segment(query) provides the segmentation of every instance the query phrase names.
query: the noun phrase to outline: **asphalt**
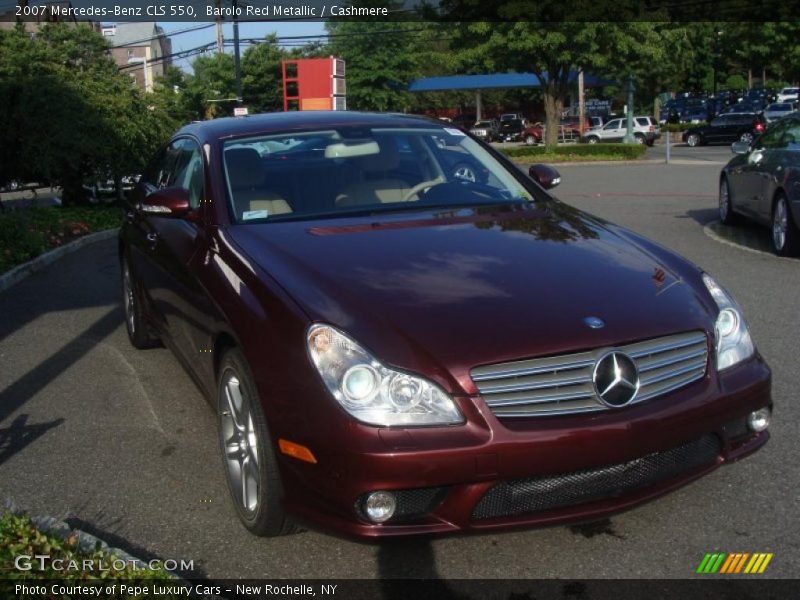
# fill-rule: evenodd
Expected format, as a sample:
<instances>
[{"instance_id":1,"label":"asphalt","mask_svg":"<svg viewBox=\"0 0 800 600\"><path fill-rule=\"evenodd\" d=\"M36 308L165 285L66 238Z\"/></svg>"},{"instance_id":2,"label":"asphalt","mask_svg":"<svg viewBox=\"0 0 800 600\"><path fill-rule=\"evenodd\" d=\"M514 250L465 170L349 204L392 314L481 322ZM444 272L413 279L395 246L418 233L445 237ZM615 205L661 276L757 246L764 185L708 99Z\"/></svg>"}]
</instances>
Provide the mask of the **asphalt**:
<instances>
[{"instance_id":1,"label":"asphalt","mask_svg":"<svg viewBox=\"0 0 800 600\"><path fill-rule=\"evenodd\" d=\"M64 517L133 548L165 558L194 560L196 574L218 577L323 578L423 577L428 578L575 578L692 577L705 552L771 552L775 555L764 577L794 577L800 568L797 452L800 416L795 398L800 382L796 356L800 316L800 260L783 259L715 240L703 229L715 220L717 160L669 165L559 167L564 181L554 192L564 201L645 234L701 265L737 297L749 320L755 341L773 369L776 410L771 442L758 454L714 473L659 500L591 526L552 528L511 533L405 541L367 545L313 532L277 539L255 539L239 525L224 484L212 410L168 350L135 351L127 342L120 305L114 241L100 242L66 257L0 295L0 499L10 497L33 513ZM715 149L690 149L695 157L715 155ZM751 227L751 236L765 236L767 232Z\"/></svg>"}]
</instances>

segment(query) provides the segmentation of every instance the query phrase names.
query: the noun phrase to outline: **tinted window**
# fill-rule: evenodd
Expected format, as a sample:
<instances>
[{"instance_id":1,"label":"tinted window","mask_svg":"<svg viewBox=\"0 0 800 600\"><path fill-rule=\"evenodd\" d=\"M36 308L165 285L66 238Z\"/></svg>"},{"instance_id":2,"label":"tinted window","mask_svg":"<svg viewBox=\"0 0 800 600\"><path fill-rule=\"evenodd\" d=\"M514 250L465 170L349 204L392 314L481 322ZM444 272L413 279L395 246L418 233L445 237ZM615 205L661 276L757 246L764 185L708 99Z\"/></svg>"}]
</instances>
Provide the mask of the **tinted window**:
<instances>
[{"instance_id":1,"label":"tinted window","mask_svg":"<svg viewBox=\"0 0 800 600\"><path fill-rule=\"evenodd\" d=\"M649 118L645 117L638 117L640 118L636 118L636 122L641 126L645 127L650 125Z\"/></svg>"},{"instance_id":2,"label":"tinted window","mask_svg":"<svg viewBox=\"0 0 800 600\"><path fill-rule=\"evenodd\" d=\"M621 119L616 119L609 122L609 123L605 125L604 129L608 130L617 129L621 127Z\"/></svg>"},{"instance_id":3,"label":"tinted window","mask_svg":"<svg viewBox=\"0 0 800 600\"><path fill-rule=\"evenodd\" d=\"M729 122L729 118L731 117L720 116L711 121L710 125L713 127L721 127L726 126Z\"/></svg>"},{"instance_id":4,"label":"tinted window","mask_svg":"<svg viewBox=\"0 0 800 600\"><path fill-rule=\"evenodd\" d=\"M189 139L178 140L178 155L172 185L183 188L189 192L189 203L192 208L197 208L202 198L203 186L203 159L201 147L194 141Z\"/></svg>"},{"instance_id":5,"label":"tinted window","mask_svg":"<svg viewBox=\"0 0 800 600\"><path fill-rule=\"evenodd\" d=\"M170 144L161 158L154 174L153 186L158 189L169 187L173 185L176 164L180 155L180 140Z\"/></svg>"}]
</instances>

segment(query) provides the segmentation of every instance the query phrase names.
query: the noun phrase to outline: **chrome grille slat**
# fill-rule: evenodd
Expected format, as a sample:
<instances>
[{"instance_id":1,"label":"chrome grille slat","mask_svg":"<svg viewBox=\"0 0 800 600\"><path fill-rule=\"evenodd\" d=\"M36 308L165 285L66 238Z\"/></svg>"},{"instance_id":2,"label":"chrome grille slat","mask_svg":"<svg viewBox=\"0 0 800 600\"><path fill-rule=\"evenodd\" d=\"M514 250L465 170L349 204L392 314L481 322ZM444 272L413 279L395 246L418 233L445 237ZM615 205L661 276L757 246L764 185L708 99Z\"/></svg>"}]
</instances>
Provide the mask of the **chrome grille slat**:
<instances>
[{"instance_id":1,"label":"chrome grille slat","mask_svg":"<svg viewBox=\"0 0 800 600\"><path fill-rule=\"evenodd\" d=\"M559 415L605 410L609 408L597 398L591 378L596 360L612 349L625 353L635 361L640 374L640 389L632 404L642 402L670 392L703 378L706 372L708 357L708 341L705 332L693 331L634 343L611 348L607 347L568 355L560 355L477 367L471 370L471 375L483 399L495 415L502 418Z\"/></svg>"}]
</instances>

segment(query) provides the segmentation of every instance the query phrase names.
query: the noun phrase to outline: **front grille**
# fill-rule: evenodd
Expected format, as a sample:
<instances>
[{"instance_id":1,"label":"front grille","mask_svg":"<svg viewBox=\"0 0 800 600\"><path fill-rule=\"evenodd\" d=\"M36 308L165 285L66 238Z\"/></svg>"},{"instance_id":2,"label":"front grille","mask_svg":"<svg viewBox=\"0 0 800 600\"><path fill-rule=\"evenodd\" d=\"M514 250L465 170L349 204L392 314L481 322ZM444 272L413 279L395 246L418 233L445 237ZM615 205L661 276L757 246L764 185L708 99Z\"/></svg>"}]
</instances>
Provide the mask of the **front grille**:
<instances>
[{"instance_id":1,"label":"front grille","mask_svg":"<svg viewBox=\"0 0 800 600\"><path fill-rule=\"evenodd\" d=\"M477 367L471 370L471 376L485 402L498 417L525 417L607 410L607 406L598 399L592 379L595 362L611 348L599 348L592 351ZM697 331L648 340L615 348L631 357L637 365L640 378L640 388L632 403L637 403L665 394L704 377L706 370L708 350L707 338L705 332Z\"/></svg>"},{"instance_id":2,"label":"front grille","mask_svg":"<svg viewBox=\"0 0 800 600\"><path fill-rule=\"evenodd\" d=\"M697 440L666 451L654 453L628 462L571 473L533 478L511 480L497 484L486 493L474 508L472 516L476 519L484 519L511 516L569 506L621 495L676 477L693 469L715 463L721 449L719 438L715 435L709 434Z\"/></svg>"}]
</instances>

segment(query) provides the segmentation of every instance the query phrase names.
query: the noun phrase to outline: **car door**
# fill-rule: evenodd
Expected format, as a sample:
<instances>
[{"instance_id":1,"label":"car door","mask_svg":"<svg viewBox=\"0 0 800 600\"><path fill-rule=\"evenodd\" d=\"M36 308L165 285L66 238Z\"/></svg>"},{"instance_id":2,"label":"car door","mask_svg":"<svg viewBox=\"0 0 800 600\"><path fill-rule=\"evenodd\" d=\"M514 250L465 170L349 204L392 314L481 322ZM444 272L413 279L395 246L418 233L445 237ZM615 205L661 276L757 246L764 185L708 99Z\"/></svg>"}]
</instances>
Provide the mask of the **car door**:
<instances>
[{"instance_id":1,"label":"car door","mask_svg":"<svg viewBox=\"0 0 800 600\"><path fill-rule=\"evenodd\" d=\"M737 209L755 220L763 221L761 210L762 197L764 193L765 183L770 175L770 163L774 161L771 150L780 138L783 124L777 121L762 135L755 140L747 157L747 163L742 166L738 175L737 194L734 200Z\"/></svg>"},{"instance_id":2,"label":"car door","mask_svg":"<svg viewBox=\"0 0 800 600\"><path fill-rule=\"evenodd\" d=\"M613 119L606 124L600 131L602 141L606 142L621 141L625 134L625 130L622 126L622 119Z\"/></svg>"},{"instance_id":3,"label":"car door","mask_svg":"<svg viewBox=\"0 0 800 600\"><path fill-rule=\"evenodd\" d=\"M144 237L137 266L142 281L149 294L150 305L155 317L174 348L191 367L198 363L198 355L210 325L202 308L204 293L196 277L197 267L207 252L205 191L205 164L203 148L192 138L178 138L168 145L151 181L145 181L140 192L142 202L146 204L148 195L160 189L176 187L186 190L189 195L190 211L182 217L162 216L138 212Z\"/></svg>"},{"instance_id":4,"label":"car door","mask_svg":"<svg viewBox=\"0 0 800 600\"><path fill-rule=\"evenodd\" d=\"M758 180L756 184L756 193L754 199L754 208L758 220L765 224L770 224L772 220L772 201L778 188L781 188L792 170L797 167L797 143L800 139L800 121L793 119L783 119L771 124L766 131L759 139L764 149L763 158L754 170Z\"/></svg>"},{"instance_id":5,"label":"car door","mask_svg":"<svg viewBox=\"0 0 800 600\"><path fill-rule=\"evenodd\" d=\"M706 143L716 143L721 142L729 125L729 121L730 117L723 115L712 120L708 127L704 128L703 133Z\"/></svg>"}]
</instances>

